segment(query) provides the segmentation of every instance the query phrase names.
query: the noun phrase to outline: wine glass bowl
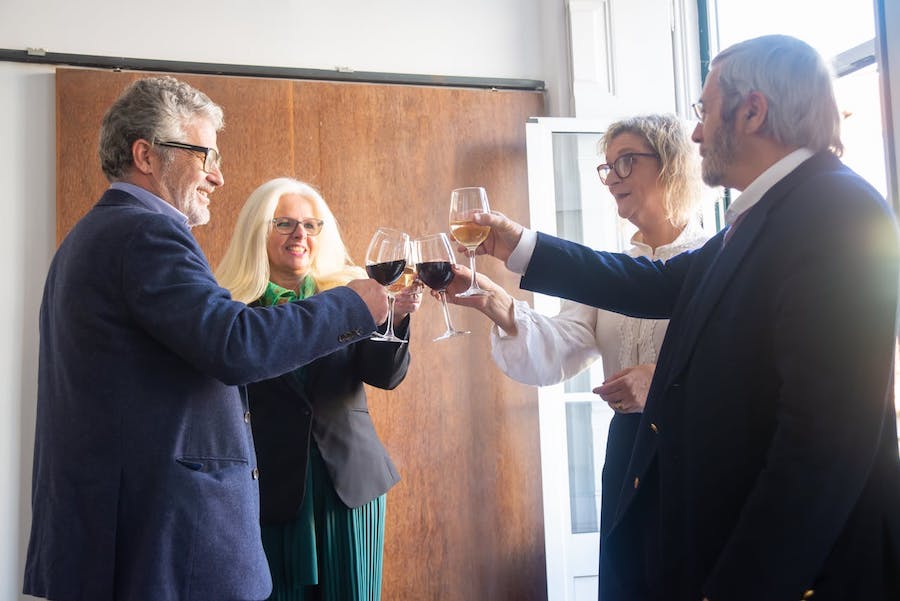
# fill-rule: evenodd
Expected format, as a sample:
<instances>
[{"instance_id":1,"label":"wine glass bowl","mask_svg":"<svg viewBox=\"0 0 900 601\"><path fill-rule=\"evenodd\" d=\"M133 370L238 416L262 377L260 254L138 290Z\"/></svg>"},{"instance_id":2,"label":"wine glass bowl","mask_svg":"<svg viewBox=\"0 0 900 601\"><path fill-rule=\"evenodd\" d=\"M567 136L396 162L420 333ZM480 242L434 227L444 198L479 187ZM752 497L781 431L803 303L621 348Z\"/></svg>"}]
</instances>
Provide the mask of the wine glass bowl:
<instances>
[{"instance_id":1,"label":"wine glass bowl","mask_svg":"<svg viewBox=\"0 0 900 601\"><path fill-rule=\"evenodd\" d=\"M393 327L393 311L395 294L404 288L397 288L397 283L401 281L409 261L410 247L409 236L404 232L388 228L378 228L374 234L369 244L366 255L366 273L373 279L386 288L388 294L389 308L385 333L376 332L371 336L371 340L405 343L405 340L396 336Z\"/></svg>"},{"instance_id":2,"label":"wine glass bowl","mask_svg":"<svg viewBox=\"0 0 900 601\"><path fill-rule=\"evenodd\" d=\"M461 335L469 334L471 332L455 329L450 318L449 310L446 299L446 288L455 276L451 267L455 264L453 250L445 233L439 233L423 237L413 241L413 250L412 255L416 263L416 270L419 278L426 286L439 293L446 329L444 333L433 340L438 341Z\"/></svg>"},{"instance_id":3,"label":"wine glass bowl","mask_svg":"<svg viewBox=\"0 0 900 601\"><path fill-rule=\"evenodd\" d=\"M475 263L475 250L486 239L490 232L490 226L478 224L474 220L474 215L478 213L489 213L490 209L486 192L483 187L467 187L452 190L449 215L450 232L454 239L466 248L466 254L469 258L472 279L468 289L456 295L458 297L481 296L488 296L492 293L479 287L477 283L477 273Z\"/></svg>"}]
</instances>

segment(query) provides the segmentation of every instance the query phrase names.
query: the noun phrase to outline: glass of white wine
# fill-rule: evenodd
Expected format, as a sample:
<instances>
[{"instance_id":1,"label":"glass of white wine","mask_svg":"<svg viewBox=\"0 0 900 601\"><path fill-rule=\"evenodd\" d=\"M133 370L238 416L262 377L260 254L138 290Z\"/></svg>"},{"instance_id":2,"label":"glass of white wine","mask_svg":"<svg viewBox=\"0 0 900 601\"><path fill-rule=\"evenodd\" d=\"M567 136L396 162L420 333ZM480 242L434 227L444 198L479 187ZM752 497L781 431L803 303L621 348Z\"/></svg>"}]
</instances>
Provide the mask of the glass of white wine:
<instances>
[{"instance_id":1,"label":"glass of white wine","mask_svg":"<svg viewBox=\"0 0 900 601\"><path fill-rule=\"evenodd\" d=\"M479 287L477 283L477 275L475 261L475 250L487 237L490 232L490 226L477 224L474 220L475 213L490 213L487 193L483 187L467 187L452 190L449 215L450 233L457 242L466 247L466 253L469 258L472 279L468 289L456 295L458 297L483 296L491 296L490 292Z\"/></svg>"}]
</instances>

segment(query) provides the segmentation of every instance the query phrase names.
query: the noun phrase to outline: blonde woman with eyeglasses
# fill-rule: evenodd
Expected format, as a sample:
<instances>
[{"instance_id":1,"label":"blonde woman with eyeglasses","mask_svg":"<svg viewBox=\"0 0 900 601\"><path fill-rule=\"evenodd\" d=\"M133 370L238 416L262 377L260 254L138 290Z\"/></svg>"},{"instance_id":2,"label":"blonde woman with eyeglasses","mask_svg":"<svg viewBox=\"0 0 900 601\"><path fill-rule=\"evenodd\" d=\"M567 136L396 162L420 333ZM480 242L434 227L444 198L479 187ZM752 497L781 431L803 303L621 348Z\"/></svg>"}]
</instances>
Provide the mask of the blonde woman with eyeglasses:
<instances>
[{"instance_id":1,"label":"blonde woman with eyeglasses","mask_svg":"<svg viewBox=\"0 0 900 601\"><path fill-rule=\"evenodd\" d=\"M404 381L410 358L407 344L389 344L365 339L282 376L249 385L250 417L260 471L260 501L263 544L272 574L274 588L270 599L278 601L378 601L380 597L386 492L401 478L378 436L368 410L364 384L390 391ZM252 193L241 210L233 237L216 274L221 285L231 291L234 298L254 306L272 306L305 298L365 276L364 270L352 263L340 234L336 219L321 195L310 185L287 177L266 182ZM396 296L394 318L396 334L409 338L409 314L419 309L422 285L414 284Z\"/></svg>"}]
</instances>

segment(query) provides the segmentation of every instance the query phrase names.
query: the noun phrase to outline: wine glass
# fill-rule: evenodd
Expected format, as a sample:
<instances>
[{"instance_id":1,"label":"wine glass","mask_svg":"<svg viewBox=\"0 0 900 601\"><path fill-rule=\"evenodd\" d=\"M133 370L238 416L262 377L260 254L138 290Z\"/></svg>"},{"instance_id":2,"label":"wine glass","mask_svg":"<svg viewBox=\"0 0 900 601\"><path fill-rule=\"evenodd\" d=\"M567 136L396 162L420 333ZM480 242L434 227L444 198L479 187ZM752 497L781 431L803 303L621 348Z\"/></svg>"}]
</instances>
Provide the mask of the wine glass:
<instances>
[{"instance_id":1,"label":"wine glass","mask_svg":"<svg viewBox=\"0 0 900 601\"><path fill-rule=\"evenodd\" d=\"M401 279L408 261L409 251L409 236L402 231L381 227L376 230L369 244L366 255L366 270L369 276L385 287L389 298L389 309L385 334L376 332L371 336L371 340L406 343L407 341L395 335L393 327L393 310L396 291L401 290L391 286Z\"/></svg>"},{"instance_id":2,"label":"wine glass","mask_svg":"<svg viewBox=\"0 0 900 601\"><path fill-rule=\"evenodd\" d=\"M452 324L446 299L446 288L453 278L452 267L455 263L453 249L445 233L438 233L419 238L413 242L413 254L419 279L433 290L439 293L446 327L446 331L441 335L433 340L438 341L461 335L469 334L469 331L455 329Z\"/></svg>"},{"instance_id":3,"label":"wine glass","mask_svg":"<svg viewBox=\"0 0 900 601\"><path fill-rule=\"evenodd\" d=\"M449 215L451 235L461 244L466 247L466 253L469 258L472 280L468 289L456 295L458 297L483 296L490 296L490 292L479 287L477 283L477 275L475 263L475 250L487 237L490 232L490 226L477 224L473 219L475 213L490 213L486 190L481 187L466 187L452 190Z\"/></svg>"}]
</instances>

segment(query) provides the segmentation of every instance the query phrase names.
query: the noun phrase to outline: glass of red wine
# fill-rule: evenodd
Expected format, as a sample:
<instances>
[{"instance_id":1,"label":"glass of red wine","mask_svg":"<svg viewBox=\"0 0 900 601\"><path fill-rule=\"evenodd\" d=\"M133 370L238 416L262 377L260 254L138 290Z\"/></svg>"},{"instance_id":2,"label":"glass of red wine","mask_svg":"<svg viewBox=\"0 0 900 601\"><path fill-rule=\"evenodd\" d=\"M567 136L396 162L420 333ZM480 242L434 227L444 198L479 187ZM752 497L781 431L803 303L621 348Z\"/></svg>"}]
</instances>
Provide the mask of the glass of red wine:
<instances>
[{"instance_id":1,"label":"glass of red wine","mask_svg":"<svg viewBox=\"0 0 900 601\"><path fill-rule=\"evenodd\" d=\"M455 329L452 324L446 299L446 288L453 278L452 267L455 263L453 249L445 233L439 233L419 238L413 242L413 254L419 279L430 288L439 293L442 306L446 329L444 333L433 340L438 341L461 335L469 334L471 332Z\"/></svg>"},{"instance_id":2,"label":"glass of red wine","mask_svg":"<svg viewBox=\"0 0 900 601\"><path fill-rule=\"evenodd\" d=\"M483 187L467 187L452 190L449 214L450 230L451 235L462 245L466 247L466 253L469 258L472 279L469 288L463 292L458 293L456 297L485 296L490 296L490 292L483 289L477 285L477 276L475 262L475 252L478 246L486 239L490 232L490 226L477 224L474 220L475 213L490 213L487 194Z\"/></svg>"},{"instance_id":3,"label":"glass of red wine","mask_svg":"<svg viewBox=\"0 0 900 601\"><path fill-rule=\"evenodd\" d=\"M399 280L404 273L409 257L410 240L407 234L401 231L383 227L377 229L369 244L366 255L366 271L370 277L386 288L389 299L389 309L385 333L376 332L371 336L371 340L406 343L407 341L395 335L393 327L393 312L395 292L391 285Z\"/></svg>"}]
</instances>

